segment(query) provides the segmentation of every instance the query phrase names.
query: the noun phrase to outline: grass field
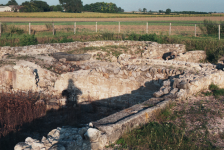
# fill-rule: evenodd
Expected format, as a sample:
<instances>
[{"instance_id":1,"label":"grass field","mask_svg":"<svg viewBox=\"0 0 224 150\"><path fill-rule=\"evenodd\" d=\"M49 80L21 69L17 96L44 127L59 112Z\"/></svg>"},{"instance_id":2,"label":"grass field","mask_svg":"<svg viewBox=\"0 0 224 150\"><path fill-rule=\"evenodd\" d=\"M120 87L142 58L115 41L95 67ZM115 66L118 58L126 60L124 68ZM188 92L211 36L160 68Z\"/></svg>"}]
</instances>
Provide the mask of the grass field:
<instances>
[{"instance_id":1,"label":"grass field","mask_svg":"<svg viewBox=\"0 0 224 150\"><path fill-rule=\"evenodd\" d=\"M95 13L91 12L77 13L73 13L55 12L41 12L23 13L5 12L1 12L0 15L0 17L16 17L35 18L129 18L148 17L201 17L220 16L224 16L224 14L189 14L171 15L158 15L140 14L135 14L117 13Z\"/></svg>"}]
</instances>

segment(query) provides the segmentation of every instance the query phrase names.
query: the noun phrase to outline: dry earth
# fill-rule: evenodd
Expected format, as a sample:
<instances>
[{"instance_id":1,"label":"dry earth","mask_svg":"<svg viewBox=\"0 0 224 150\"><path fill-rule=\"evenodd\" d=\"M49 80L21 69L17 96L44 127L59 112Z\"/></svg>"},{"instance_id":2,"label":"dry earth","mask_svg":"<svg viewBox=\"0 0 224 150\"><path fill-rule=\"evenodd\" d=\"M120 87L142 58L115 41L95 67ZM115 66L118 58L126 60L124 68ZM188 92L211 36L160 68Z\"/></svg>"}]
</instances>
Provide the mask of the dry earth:
<instances>
[{"instance_id":1,"label":"dry earth","mask_svg":"<svg viewBox=\"0 0 224 150\"><path fill-rule=\"evenodd\" d=\"M146 33L146 26L144 25L121 25L120 30L121 33L133 33L131 32L140 33ZM172 26L172 34L176 34L187 33L191 32L192 36L194 33L195 26ZM169 32L169 28L168 24L164 24L164 26L152 25L151 24L148 28L148 33L156 33L160 34L161 33L165 34ZM98 25L97 28L98 32L114 32L114 33L118 32L118 25ZM95 25L78 25L77 28L79 31L86 32L95 32L96 30L96 29ZM68 29L69 32L72 32L74 27L73 25L55 25L55 28L57 31L60 30ZM48 31L48 30L45 25L32 25L31 28L36 31L39 32L41 32ZM25 29L28 31L28 25L22 25L18 27ZM201 33L200 29L197 26L197 33Z\"/></svg>"}]
</instances>

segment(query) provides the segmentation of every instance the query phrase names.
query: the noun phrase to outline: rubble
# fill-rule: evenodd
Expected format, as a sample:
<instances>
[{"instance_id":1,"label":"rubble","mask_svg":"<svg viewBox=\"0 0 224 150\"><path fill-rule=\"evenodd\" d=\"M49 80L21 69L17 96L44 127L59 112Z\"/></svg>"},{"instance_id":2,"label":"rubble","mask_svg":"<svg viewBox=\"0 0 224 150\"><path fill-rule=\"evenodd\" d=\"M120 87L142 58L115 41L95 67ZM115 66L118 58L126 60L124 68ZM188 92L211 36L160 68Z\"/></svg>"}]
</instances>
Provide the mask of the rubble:
<instances>
[{"instance_id":1,"label":"rubble","mask_svg":"<svg viewBox=\"0 0 224 150\"><path fill-rule=\"evenodd\" d=\"M171 101L184 99L188 96L208 88L211 83L216 84L222 88L224 87L223 71L217 69L217 65L206 63L196 63L205 58L205 53L202 51L186 52L184 45L176 44L160 44L148 41L144 42L128 41L98 41L96 42L78 42L55 44L36 45L21 47L0 47L0 58L5 62L15 57L13 60L15 64L4 64L0 69L0 89L21 90L27 91L27 90L63 96L61 99L53 99L47 102L40 99L37 103L46 103L47 109L57 109L64 107L68 104L74 107L82 103L81 107L90 113L93 111L93 106L88 104L94 102L99 105L110 105L110 107L119 107L124 109L107 117L91 123L91 126L87 126L80 128L57 128L48 133L48 137L44 137L41 141L35 140L30 137L15 146L14 150L31 149L50 149L63 149L67 150L75 147L75 149L102 149L104 146L114 142L126 131L126 128L132 129L141 123L143 124L152 119L159 111L167 106ZM94 50L81 55L73 55L66 53L74 48L91 47L101 47L99 46L112 45L132 46L132 51L135 52L133 45L144 50L141 54L130 54L125 53L121 54L117 57L104 51ZM100 60L101 57L105 59ZM169 58L167 60L162 58Z\"/></svg>"}]
</instances>

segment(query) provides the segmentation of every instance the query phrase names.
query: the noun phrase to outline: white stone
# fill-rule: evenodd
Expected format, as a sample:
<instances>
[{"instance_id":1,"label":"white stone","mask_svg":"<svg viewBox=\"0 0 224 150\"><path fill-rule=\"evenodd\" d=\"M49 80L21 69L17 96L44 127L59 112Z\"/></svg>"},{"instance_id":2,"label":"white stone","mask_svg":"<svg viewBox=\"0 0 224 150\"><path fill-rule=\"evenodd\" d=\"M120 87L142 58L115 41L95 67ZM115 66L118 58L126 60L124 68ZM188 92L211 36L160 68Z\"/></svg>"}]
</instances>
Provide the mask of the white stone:
<instances>
[{"instance_id":1,"label":"white stone","mask_svg":"<svg viewBox=\"0 0 224 150\"><path fill-rule=\"evenodd\" d=\"M85 139L92 141L91 142L97 141L98 138L100 134L100 131L94 128L89 128L85 134L84 133Z\"/></svg>"},{"instance_id":2,"label":"white stone","mask_svg":"<svg viewBox=\"0 0 224 150\"><path fill-rule=\"evenodd\" d=\"M16 144L14 148L14 150L25 150L23 149L31 150L31 148L32 150L31 145L25 143L25 142L21 142L17 144Z\"/></svg>"}]
</instances>

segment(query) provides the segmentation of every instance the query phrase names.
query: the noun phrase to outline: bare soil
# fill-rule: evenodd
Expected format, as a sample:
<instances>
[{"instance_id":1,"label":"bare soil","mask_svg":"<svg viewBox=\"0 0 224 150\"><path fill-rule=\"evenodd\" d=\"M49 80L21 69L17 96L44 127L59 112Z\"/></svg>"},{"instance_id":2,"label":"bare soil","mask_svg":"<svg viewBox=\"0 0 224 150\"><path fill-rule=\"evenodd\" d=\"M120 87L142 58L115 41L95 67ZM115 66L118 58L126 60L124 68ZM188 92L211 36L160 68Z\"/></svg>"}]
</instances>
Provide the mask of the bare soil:
<instances>
[{"instance_id":1,"label":"bare soil","mask_svg":"<svg viewBox=\"0 0 224 150\"><path fill-rule=\"evenodd\" d=\"M224 149L224 118L224 97L222 96L216 98L213 96L205 96L201 93L190 97L185 100L177 102L175 107L171 108L173 112L178 112L180 116L176 120L172 121L172 122L180 127L184 120L186 127L185 126L186 135L190 136L191 132L196 132L198 136L198 138L202 138L204 137L199 135L205 135L206 137L206 132L208 132L208 138L212 143L214 145L219 148Z\"/></svg>"},{"instance_id":2,"label":"bare soil","mask_svg":"<svg viewBox=\"0 0 224 150\"><path fill-rule=\"evenodd\" d=\"M146 26L144 25L121 25L120 28L120 32L123 33L133 33L131 32L140 33L146 33ZM190 33L194 34L195 27L193 26L172 26L171 29L171 31L173 34ZM169 31L169 25L165 26L154 25L150 25L149 27L148 25L148 33L168 33ZM100 32L111 32L118 33L119 31L118 25L98 25L97 27L97 31ZM94 25L79 25L78 27L77 25L77 30L80 32L96 32L96 26ZM66 32L73 32L74 25L55 25L55 29L58 31L62 30L66 30ZM36 31L39 32L44 32L49 31L46 27L45 25L33 25L32 24L31 29ZM18 27L25 29L24 30L28 31L28 25L22 25ZM201 33L200 29L197 27L196 29L197 33Z\"/></svg>"}]
</instances>

